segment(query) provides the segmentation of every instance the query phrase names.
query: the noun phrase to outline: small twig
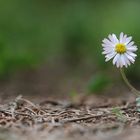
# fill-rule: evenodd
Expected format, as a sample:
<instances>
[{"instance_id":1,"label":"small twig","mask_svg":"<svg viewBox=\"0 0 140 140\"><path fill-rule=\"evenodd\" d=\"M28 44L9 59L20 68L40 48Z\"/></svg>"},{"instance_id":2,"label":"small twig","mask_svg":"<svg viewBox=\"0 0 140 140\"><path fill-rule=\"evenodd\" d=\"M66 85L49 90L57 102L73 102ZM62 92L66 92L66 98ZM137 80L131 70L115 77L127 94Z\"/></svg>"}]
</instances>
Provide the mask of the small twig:
<instances>
[{"instance_id":1,"label":"small twig","mask_svg":"<svg viewBox=\"0 0 140 140\"><path fill-rule=\"evenodd\" d=\"M81 117L82 118L68 119L68 120L64 120L61 123L77 122L77 121L88 120L88 119L92 119L92 118L104 117L105 116L105 114L104 115L103 114L99 114L99 115L92 115L93 116ZM107 115L107 114L106 115Z\"/></svg>"},{"instance_id":2,"label":"small twig","mask_svg":"<svg viewBox=\"0 0 140 140\"><path fill-rule=\"evenodd\" d=\"M41 109L33 103L30 101L26 99L22 98L18 99L22 101L23 101L29 104L36 109L43 113L47 113Z\"/></svg>"},{"instance_id":3,"label":"small twig","mask_svg":"<svg viewBox=\"0 0 140 140\"><path fill-rule=\"evenodd\" d=\"M27 107L23 107L35 115L37 115L37 113L31 109Z\"/></svg>"},{"instance_id":4,"label":"small twig","mask_svg":"<svg viewBox=\"0 0 140 140\"><path fill-rule=\"evenodd\" d=\"M14 111L15 114L19 115L32 117L32 115L25 113ZM0 112L5 113L9 115L13 115L14 114L10 111L5 109L0 109Z\"/></svg>"},{"instance_id":5,"label":"small twig","mask_svg":"<svg viewBox=\"0 0 140 140\"><path fill-rule=\"evenodd\" d=\"M23 98L18 99L22 101L23 101L29 104L35 108L38 109L38 108L35 104L28 100Z\"/></svg>"}]
</instances>

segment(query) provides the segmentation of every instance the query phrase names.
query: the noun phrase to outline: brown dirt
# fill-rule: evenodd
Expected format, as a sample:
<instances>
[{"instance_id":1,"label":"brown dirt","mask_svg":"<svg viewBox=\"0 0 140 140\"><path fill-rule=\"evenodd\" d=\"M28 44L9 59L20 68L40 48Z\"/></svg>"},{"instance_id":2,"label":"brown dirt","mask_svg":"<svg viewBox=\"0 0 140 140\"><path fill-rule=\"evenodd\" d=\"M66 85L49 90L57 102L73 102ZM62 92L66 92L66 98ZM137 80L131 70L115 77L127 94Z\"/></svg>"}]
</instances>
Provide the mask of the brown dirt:
<instances>
[{"instance_id":1,"label":"brown dirt","mask_svg":"<svg viewBox=\"0 0 140 140\"><path fill-rule=\"evenodd\" d=\"M119 139L126 140L138 140L140 135L139 133L140 123L140 113L138 112L133 98L127 100L118 98L119 99L114 99L89 96L87 97L77 97L71 101L61 100L45 100L37 104L34 103L26 99L21 96L19 96L12 101L5 104L0 104L0 140L32 140L30 139L39 140L78 140L76 139L85 140L115 140Z\"/></svg>"}]
</instances>

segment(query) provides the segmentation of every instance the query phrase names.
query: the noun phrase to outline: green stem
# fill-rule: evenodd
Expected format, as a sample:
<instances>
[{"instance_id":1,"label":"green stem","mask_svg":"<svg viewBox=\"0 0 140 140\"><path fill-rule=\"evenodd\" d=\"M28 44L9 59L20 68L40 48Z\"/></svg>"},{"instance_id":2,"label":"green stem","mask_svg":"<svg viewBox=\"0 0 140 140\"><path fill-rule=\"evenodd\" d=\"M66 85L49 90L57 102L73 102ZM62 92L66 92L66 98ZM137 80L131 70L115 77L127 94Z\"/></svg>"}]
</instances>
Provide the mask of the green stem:
<instances>
[{"instance_id":1,"label":"green stem","mask_svg":"<svg viewBox=\"0 0 140 140\"><path fill-rule=\"evenodd\" d=\"M140 96L140 91L139 91L131 85L126 76L123 69L121 68L120 67L120 72L124 81L129 88L130 88L132 92L138 96Z\"/></svg>"}]
</instances>

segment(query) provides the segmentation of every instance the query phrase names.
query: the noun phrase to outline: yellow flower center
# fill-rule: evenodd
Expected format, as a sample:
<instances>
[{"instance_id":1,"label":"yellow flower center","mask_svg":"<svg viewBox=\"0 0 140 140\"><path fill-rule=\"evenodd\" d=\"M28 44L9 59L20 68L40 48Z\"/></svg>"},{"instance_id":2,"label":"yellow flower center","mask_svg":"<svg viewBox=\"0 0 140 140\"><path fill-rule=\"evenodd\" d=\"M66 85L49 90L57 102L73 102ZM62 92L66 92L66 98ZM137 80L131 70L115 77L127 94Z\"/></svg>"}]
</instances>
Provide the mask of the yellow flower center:
<instances>
[{"instance_id":1,"label":"yellow flower center","mask_svg":"<svg viewBox=\"0 0 140 140\"><path fill-rule=\"evenodd\" d=\"M115 47L115 51L118 53L122 54L126 52L126 46L125 45L120 43L121 44L117 44Z\"/></svg>"}]
</instances>

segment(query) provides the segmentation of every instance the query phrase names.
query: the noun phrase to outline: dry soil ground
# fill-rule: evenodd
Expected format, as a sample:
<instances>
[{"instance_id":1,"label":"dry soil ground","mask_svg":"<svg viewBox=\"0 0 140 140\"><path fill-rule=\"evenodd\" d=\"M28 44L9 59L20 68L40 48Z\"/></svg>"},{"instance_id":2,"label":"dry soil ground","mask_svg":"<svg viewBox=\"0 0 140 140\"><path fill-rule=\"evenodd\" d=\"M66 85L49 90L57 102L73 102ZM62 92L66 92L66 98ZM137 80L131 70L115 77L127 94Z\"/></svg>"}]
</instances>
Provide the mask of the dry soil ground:
<instances>
[{"instance_id":1,"label":"dry soil ground","mask_svg":"<svg viewBox=\"0 0 140 140\"><path fill-rule=\"evenodd\" d=\"M30 100L19 95L18 97L10 101L11 102L1 103L0 108L0 140L61 140L113 140L138 140L140 136L140 114L137 110L134 100L134 98L128 99L112 98L105 98L92 96L84 97L78 97L72 101L64 100L59 100L55 99L51 100L44 98L44 101L40 101L34 103L31 98Z\"/></svg>"}]
</instances>

